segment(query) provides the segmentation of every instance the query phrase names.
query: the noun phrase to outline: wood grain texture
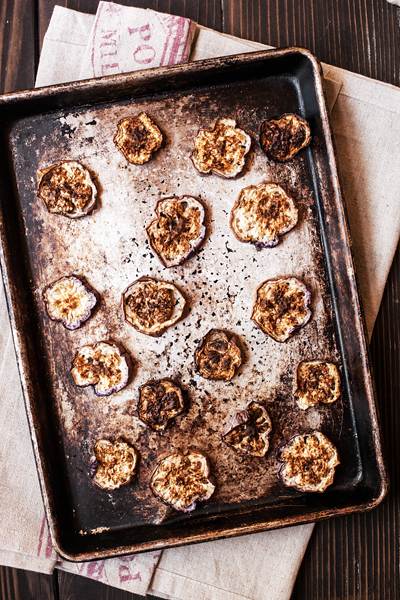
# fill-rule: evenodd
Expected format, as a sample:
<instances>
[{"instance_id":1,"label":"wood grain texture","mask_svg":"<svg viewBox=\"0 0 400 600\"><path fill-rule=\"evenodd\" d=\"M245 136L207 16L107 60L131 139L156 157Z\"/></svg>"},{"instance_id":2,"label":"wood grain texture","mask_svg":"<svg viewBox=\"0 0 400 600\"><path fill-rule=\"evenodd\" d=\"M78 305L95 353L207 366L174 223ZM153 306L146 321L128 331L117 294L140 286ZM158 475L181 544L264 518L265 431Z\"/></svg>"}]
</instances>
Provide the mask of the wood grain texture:
<instances>
[{"instance_id":1,"label":"wood grain texture","mask_svg":"<svg viewBox=\"0 0 400 600\"><path fill-rule=\"evenodd\" d=\"M0 567L0 598L3 600L58 600L57 581L56 576L47 575L5 567Z\"/></svg>"},{"instance_id":2,"label":"wood grain texture","mask_svg":"<svg viewBox=\"0 0 400 600\"><path fill-rule=\"evenodd\" d=\"M382 505L370 513L327 521L317 525L300 571L291 600L398 600L400 596L399 567L399 525L400 507L398 467L400 458L399 426L400 422L400 321L399 317L400 295L400 253L398 249L389 277L371 344L371 358L375 375L378 401L391 483L389 495ZM400 82L400 8L380 0L238 0L118 0L123 4L153 9L189 17L203 25L227 33L277 46L298 45L310 48L322 61L399 86ZM38 51L55 4L60 4L79 11L95 14L99 0L0 0L0 93L33 87ZM53 577L0 566L0 598L4 600L136 600L140 597L77 576L61 573Z\"/></svg>"},{"instance_id":3,"label":"wood grain texture","mask_svg":"<svg viewBox=\"0 0 400 600\"><path fill-rule=\"evenodd\" d=\"M400 85L400 33L399 20L400 9L384 0L317 0L310 2L310 0L222 0L223 20L223 32L278 47L293 45L308 47L321 61L396 85Z\"/></svg>"},{"instance_id":4,"label":"wood grain texture","mask_svg":"<svg viewBox=\"0 0 400 600\"><path fill-rule=\"evenodd\" d=\"M399 566L400 512L399 478L400 444L398 435L400 414L400 356L399 351L400 329L399 309L400 295L400 247L398 249L389 276L370 347L371 360L374 372L384 447L391 485L388 496L380 506L371 512L319 523L316 527L299 573L293 593L292 600L382 600L398 600L400 596Z\"/></svg>"},{"instance_id":5,"label":"wood grain texture","mask_svg":"<svg viewBox=\"0 0 400 600\"><path fill-rule=\"evenodd\" d=\"M59 600L144 600L142 596L107 586L103 584L84 577L70 574L63 572L59 572L58 579L58 586Z\"/></svg>"},{"instance_id":6,"label":"wood grain texture","mask_svg":"<svg viewBox=\"0 0 400 600\"><path fill-rule=\"evenodd\" d=\"M4 93L33 87L38 57L38 49L36 43L36 30L37 18L36 3L32 0L1 0L0 7L0 92Z\"/></svg>"}]
</instances>

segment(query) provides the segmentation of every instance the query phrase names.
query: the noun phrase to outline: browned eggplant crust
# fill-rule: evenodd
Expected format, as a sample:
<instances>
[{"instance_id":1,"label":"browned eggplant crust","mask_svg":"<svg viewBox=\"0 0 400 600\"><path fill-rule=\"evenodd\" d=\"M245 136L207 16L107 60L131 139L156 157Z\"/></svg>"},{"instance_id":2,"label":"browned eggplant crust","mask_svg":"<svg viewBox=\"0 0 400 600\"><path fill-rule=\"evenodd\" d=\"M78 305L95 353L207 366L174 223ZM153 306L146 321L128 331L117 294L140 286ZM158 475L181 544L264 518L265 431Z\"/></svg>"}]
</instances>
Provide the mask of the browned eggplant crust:
<instances>
[{"instance_id":1,"label":"browned eggplant crust","mask_svg":"<svg viewBox=\"0 0 400 600\"><path fill-rule=\"evenodd\" d=\"M177 451L162 458L159 462L151 478L150 487L155 496L163 502L176 510L186 512L194 510L197 502L208 500L214 492L215 488L214 484L210 481L209 476L210 472L206 456L199 452L190 450L183 453Z\"/></svg>"},{"instance_id":2,"label":"browned eggplant crust","mask_svg":"<svg viewBox=\"0 0 400 600\"><path fill-rule=\"evenodd\" d=\"M94 453L90 460L90 475L96 485L103 489L110 490L114 490L131 482L136 473L139 455L137 450L132 446L125 442L120 440L113 443L108 440L98 440L95 445L93 451Z\"/></svg>"},{"instance_id":3,"label":"browned eggplant crust","mask_svg":"<svg viewBox=\"0 0 400 600\"><path fill-rule=\"evenodd\" d=\"M253 401L248 405L246 409L235 414L228 422L221 435L223 441L228 445L240 452L257 457L264 457L268 451L269 445L269 440L272 429L272 425L271 420L265 408L258 403Z\"/></svg>"},{"instance_id":4,"label":"browned eggplant crust","mask_svg":"<svg viewBox=\"0 0 400 600\"><path fill-rule=\"evenodd\" d=\"M338 370L336 365L327 361L316 360L312 361L304 361L300 363L297 368L296 381L297 389L294 390L294 399L297 405L303 410L305 410L312 406L323 404L327 404L335 402L340 397L340 379Z\"/></svg>"},{"instance_id":5,"label":"browned eggplant crust","mask_svg":"<svg viewBox=\"0 0 400 600\"><path fill-rule=\"evenodd\" d=\"M257 290L257 298L253 308L252 319L261 329L265 333L271 337L276 341L283 342L290 338L297 329L303 327L309 320L311 316L311 311L309 307L311 300L311 294L303 283L295 277L290 277L285 279L274 279L265 281Z\"/></svg>"},{"instance_id":6,"label":"browned eggplant crust","mask_svg":"<svg viewBox=\"0 0 400 600\"><path fill-rule=\"evenodd\" d=\"M298 223L298 211L291 196L278 184L264 182L256 186L250 186L242 189L231 212L230 226L238 239L243 242L249 242L255 245L257 249L276 246L279 241L279 237L291 230Z\"/></svg>"},{"instance_id":7,"label":"browned eggplant crust","mask_svg":"<svg viewBox=\"0 0 400 600\"><path fill-rule=\"evenodd\" d=\"M49 318L55 321L61 322L64 327L69 330L74 330L80 327L91 315L93 309L97 302L97 296L87 283L73 275L63 277L49 285L44 289L42 294L46 309Z\"/></svg>"},{"instance_id":8,"label":"browned eggplant crust","mask_svg":"<svg viewBox=\"0 0 400 600\"><path fill-rule=\"evenodd\" d=\"M250 149L251 145L251 139L249 135L241 129L236 127L236 121L232 119L216 119L212 124L209 129L200 129L194 141L194 150L191 156L191 159L196 169L203 174L207 174L211 172L225 178L232 178L238 175L244 168L246 156Z\"/></svg>"},{"instance_id":9,"label":"browned eggplant crust","mask_svg":"<svg viewBox=\"0 0 400 600\"><path fill-rule=\"evenodd\" d=\"M200 246L204 240L206 229L204 225L205 213L204 206L197 198L190 196L168 197L158 201L155 210L157 217L146 229L148 234L151 246L166 267L178 266L191 256Z\"/></svg>"},{"instance_id":10,"label":"browned eggplant crust","mask_svg":"<svg viewBox=\"0 0 400 600\"><path fill-rule=\"evenodd\" d=\"M158 281L148 277L142 277L127 288L122 296L123 308L126 321L141 333L153 336L159 336L169 327L175 324L182 316L186 303L185 298L175 285L170 282Z\"/></svg>"},{"instance_id":11,"label":"browned eggplant crust","mask_svg":"<svg viewBox=\"0 0 400 600\"><path fill-rule=\"evenodd\" d=\"M38 172L38 196L44 201L49 212L52 213L62 214L70 218L78 218L86 215L92 211L95 207L97 198L97 189L88 170L78 162L74 161L65 161L58 163Z\"/></svg>"},{"instance_id":12,"label":"browned eggplant crust","mask_svg":"<svg viewBox=\"0 0 400 600\"><path fill-rule=\"evenodd\" d=\"M119 391L127 385L130 375L132 362L130 356L119 346L113 343L101 341L93 345L82 346L78 351L73 362L71 373L76 385L83 387L92 385L97 396L106 396Z\"/></svg>"},{"instance_id":13,"label":"browned eggplant crust","mask_svg":"<svg viewBox=\"0 0 400 600\"><path fill-rule=\"evenodd\" d=\"M289 113L282 115L279 119L266 120L261 124L260 131L260 145L268 157L279 162L286 162L295 156L298 152L309 144L311 140L310 128L308 122L300 116Z\"/></svg>"},{"instance_id":14,"label":"browned eggplant crust","mask_svg":"<svg viewBox=\"0 0 400 600\"><path fill-rule=\"evenodd\" d=\"M113 139L116 146L130 163L141 165L149 161L153 153L161 147L163 140L163 136L159 128L144 111L135 117L126 117L119 122L117 128L117 132Z\"/></svg>"},{"instance_id":15,"label":"browned eggplant crust","mask_svg":"<svg viewBox=\"0 0 400 600\"><path fill-rule=\"evenodd\" d=\"M328 486L332 484L335 476L335 468L340 462L337 450L330 440L318 430L305 434L296 434L288 440L281 443L276 450L276 458L281 463L277 475L287 487L291 487L304 492L324 492Z\"/></svg>"},{"instance_id":16,"label":"browned eggplant crust","mask_svg":"<svg viewBox=\"0 0 400 600\"><path fill-rule=\"evenodd\" d=\"M211 329L201 341L195 352L194 359L197 372L203 377L207 379L228 381L232 379L237 369L242 364L242 358L240 349L236 343L236 338L232 335L228 336L225 332L217 329Z\"/></svg>"},{"instance_id":17,"label":"browned eggplant crust","mask_svg":"<svg viewBox=\"0 0 400 600\"><path fill-rule=\"evenodd\" d=\"M155 431L163 431L170 423L172 419L181 414L184 408L184 400L182 390L176 383L169 379L165 378L160 380L148 382L139 388L139 400L137 410L139 418L151 428Z\"/></svg>"}]
</instances>

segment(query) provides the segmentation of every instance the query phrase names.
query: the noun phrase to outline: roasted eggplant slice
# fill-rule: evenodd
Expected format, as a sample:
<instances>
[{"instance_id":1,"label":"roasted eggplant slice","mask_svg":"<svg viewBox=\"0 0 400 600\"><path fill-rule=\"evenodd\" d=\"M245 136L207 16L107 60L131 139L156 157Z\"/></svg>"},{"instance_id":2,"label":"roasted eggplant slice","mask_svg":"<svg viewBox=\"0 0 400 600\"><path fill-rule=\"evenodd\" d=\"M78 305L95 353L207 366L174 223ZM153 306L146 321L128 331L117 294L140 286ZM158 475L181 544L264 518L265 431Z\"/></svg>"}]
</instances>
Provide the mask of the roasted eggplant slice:
<instances>
[{"instance_id":1,"label":"roasted eggplant slice","mask_svg":"<svg viewBox=\"0 0 400 600\"><path fill-rule=\"evenodd\" d=\"M236 343L235 337L232 334L229 338L222 330L212 329L207 334L201 341L195 352L194 359L197 372L203 377L207 379L229 381L234 375L237 368L242 364L242 358L240 349Z\"/></svg>"},{"instance_id":2,"label":"roasted eggplant slice","mask_svg":"<svg viewBox=\"0 0 400 600\"><path fill-rule=\"evenodd\" d=\"M107 440L98 440L95 445L93 451L94 453L90 460L90 476L93 480L100 488L108 490L114 490L131 482L136 473L138 461L138 453L136 449L125 442L119 441L113 443Z\"/></svg>"},{"instance_id":3,"label":"roasted eggplant slice","mask_svg":"<svg viewBox=\"0 0 400 600\"><path fill-rule=\"evenodd\" d=\"M272 428L271 420L265 408L257 402L251 402L246 409L237 413L230 419L221 435L224 442L236 450L249 455L257 457L264 457L268 451L269 445L269 439Z\"/></svg>"},{"instance_id":4,"label":"roasted eggplant slice","mask_svg":"<svg viewBox=\"0 0 400 600\"><path fill-rule=\"evenodd\" d=\"M325 361L314 360L307 362L305 361L300 363L297 368L297 388L294 392L294 399L297 404L302 410L306 410L311 406L322 404L327 404L335 402L340 397L340 379L338 370L335 364Z\"/></svg>"},{"instance_id":5,"label":"roasted eggplant slice","mask_svg":"<svg viewBox=\"0 0 400 600\"><path fill-rule=\"evenodd\" d=\"M87 215L95 208L97 196L97 189L88 170L79 163L75 161L65 161L56 164L44 170L38 172L38 196L43 199L49 212L54 213L62 214L70 218L78 218Z\"/></svg>"},{"instance_id":6,"label":"roasted eggplant slice","mask_svg":"<svg viewBox=\"0 0 400 600\"><path fill-rule=\"evenodd\" d=\"M294 435L287 441L280 444L276 451L276 458L281 463L277 475L287 487L291 487L304 492L324 492L328 486L333 483L335 472L335 467L340 463L337 450L330 440L318 430L311 433Z\"/></svg>"},{"instance_id":7,"label":"roasted eggplant slice","mask_svg":"<svg viewBox=\"0 0 400 600\"><path fill-rule=\"evenodd\" d=\"M260 131L260 145L269 158L279 162L286 162L295 156L298 152L309 144L311 139L310 127L306 120L299 116L290 113L282 115L279 119L266 120L261 124Z\"/></svg>"},{"instance_id":8,"label":"roasted eggplant slice","mask_svg":"<svg viewBox=\"0 0 400 600\"><path fill-rule=\"evenodd\" d=\"M298 223L298 211L291 196L286 193L280 185L263 182L257 186L249 186L242 190L231 212L230 225L237 238L243 242L249 242L255 245L257 249L276 246L279 241L279 237L291 230Z\"/></svg>"},{"instance_id":9,"label":"roasted eggplant slice","mask_svg":"<svg viewBox=\"0 0 400 600\"><path fill-rule=\"evenodd\" d=\"M127 353L115 344L108 342L101 341L93 345L88 345L79 349L74 360L71 371L75 384L82 387L92 385L97 396L107 396L124 388L127 384L129 380L131 369L131 360Z\"/></svg>"},{"instance_id":10,"label":"roasted eggplant slice","mask_svg":"<svg viewBox=\"0 0 400 600\"><path fill-rule=\"evenodd\" d=\"M166 268L180 265L198 249L204 240L206 229L204 225L205 211L201 201L191 196L184 196L180 197L168 197L158 202L155 210L157 217L146 229L149 237L151 246Z\"/></svg>"},{"instance_id":11,"label":"roasted eggplant slice","mask_svg":"<svg viewBox=\"0 0 400 600\"><path fill-rule=\"evenodd\" d=\"M118 124L117 129L117 133L114 137L114 143L130 163L140 165L149 161L153 152L157 150L161 147L163 140L163 136L159 128L145 112L141 112L137 117L128 117L121 120Z\"/></svg>"},{"instance_id":12,"label":"roasted eggplant slice","mask_svg":"<svg viewBox=\"0 0 400 600\"><path fill-rule=\"evenodd\" d=\"M175 324L182 316L186 304L186 300L176 286L169 282L159 281L147 277L143 277L129 286L122 296L124 313L126 321L141 333L153 336L159 336L169 327Z\"/></svg>"},{"instance_id":13,"label":"roasted eggplant slice","mask_svg":"<svg viewBox=\"0 0 400 600\"><path fill-rule=\"evenodd\" d=\"M155 496L163 502L176 510L186 512L194 510L197 502L208 500L216 488L209 478L209 469L207 458L201 453L197 451L188 451L184 453L175 452L161 459L158 464L152 476L150 484L151 489Z\"/></svg>"},{"instance_id":14,"label":"roasted eggplant slice","mask_svg":"<svg viewBox=\"0 0 400 600\"><path fill-rule=\"evenodd\" d=\"M266 280L257 290L257 298L253 310L251 318L261 329L265 333L278 342L284 342L299 328L303 327L309 320L311 316L311 311L309 307L311 300L311 294L303 283L295 277L284 279Z\"/></svg>"},{"instance_id":15,"label":"roasted eggplant slice","mask_svg":"<svg viewBox=\"0 0 400 600\"><path fill-rule=\"evenodd\" d=\"M72 275L63 277L45 288L43 292L43 298L48 316L55 321L61 322L66 329L74 330L80 327L91 315L92 310L95 306L97 302L96 296L89 286L80 279Z\"/></svg>"},{"instance_id":16,"label":"roasted eggplant slice","mask_svg":"<svg viewBox=\"0 0 400 600\"><path fill-rule=\"evenodd\" d=\"M178 385L169 379L161 379L161 380L149 382L139 388L139 400L137 409L139 418L151 428L155 431L164 431L172 419L181 414L184 408L184 402L182 390Z\"/></svg>"},{"instance_id":17,"label":"roasted eggplant slice","mask_svg":"<svg viewBox=\"0 0 400 600\"><path fill-rule=\"evenodd\" d=\"M238 175L244 168L246 156L250 149L251 145L251 137L241 129L236 127L236 121L232 119L216 119L209 129L200 129L194 141L194 150L191 156L191 159L196 169L203 174L207 174L211 172L225 178L232 178Z\"/></svg>"}]
</instances>

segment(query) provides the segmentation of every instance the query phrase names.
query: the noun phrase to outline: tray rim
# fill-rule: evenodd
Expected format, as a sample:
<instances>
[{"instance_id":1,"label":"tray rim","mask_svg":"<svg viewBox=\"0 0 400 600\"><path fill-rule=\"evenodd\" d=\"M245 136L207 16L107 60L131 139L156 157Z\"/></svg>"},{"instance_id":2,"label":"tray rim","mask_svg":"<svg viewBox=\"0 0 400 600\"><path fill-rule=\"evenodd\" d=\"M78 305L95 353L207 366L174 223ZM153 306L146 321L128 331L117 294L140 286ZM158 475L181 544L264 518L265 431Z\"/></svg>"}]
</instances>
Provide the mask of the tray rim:
<instances>
[{"instance_id":1,"label":"tray rim","mask_svg":"<svg viewBox=\"0 0 400 600\"><path fill-rule=\"evenodd\" d=\"M329 166L338 212L346 246L347 273L352 290L352 302L360 319L357 323L357 327L364 372L368 375L367 379L368 403L373 432L372 445L375 449L380 482L380 493L373 501L341 509L340 515L333 509L322 514L317 511L298 516L272 520L268 522L239 526L233 531L215 529L211 535L192 535L187 539L170 539L121 548L101 550L87 554L74 555L65 551L58 535L56 512L50 487L41 459L40 442L34 418L30 409L31 397L33 390L30 378L26 372L28 350L16 304L17 287L12 274L3 212L0 208L1 242L0 259L13 337L34 453L41 486L41 490L52 543L59 555L70 561L94 560L120 555L217 539L316 521L372 509L382 502L388 490L387 472L383 457L374 386L368 355L368 346L362 307L357 282L353 252L345 202L343 194L331 121L322 79L322 68L317 58L307 49L295 47L254 52L166 67L51 86L7 94L0 96L0 108L26 105L35 107L35 102L47 98L64 100L77 91L82 96L85 91L116 87L117 91L133 81L144 82L169 74L211 70L217 65L227 68L238 64L297 54L306 57L311 64L314 75L315 93L320 101L319 106L322 118L322 126L327 144L333 151L329 153ZM90 101L71 104L68 100L66 105L55 106L52 110L69 107L90 105ZM102 102L95 99L95 104Z\"/></svg>"}]
</instances>

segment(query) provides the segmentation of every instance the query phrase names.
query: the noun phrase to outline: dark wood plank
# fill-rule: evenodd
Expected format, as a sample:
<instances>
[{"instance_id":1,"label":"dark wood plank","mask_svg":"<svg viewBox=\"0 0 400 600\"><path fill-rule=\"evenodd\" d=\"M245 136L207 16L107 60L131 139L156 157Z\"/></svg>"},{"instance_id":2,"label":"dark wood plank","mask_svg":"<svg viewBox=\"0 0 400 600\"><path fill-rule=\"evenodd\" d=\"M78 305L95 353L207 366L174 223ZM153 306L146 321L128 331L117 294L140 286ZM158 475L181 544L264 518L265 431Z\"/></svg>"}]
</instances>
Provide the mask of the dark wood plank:
<instances>
[{"instance_id":1,"label":"dark wood plank","mask_svg":"<svg viewBox=\"0 0 400 600\"><path fill-rule=\"evenodd\" d=\"M33 87L38 60L38 46L36 42L37 20L36 2L32 0L1 0L0 5L0 93L6 93L26 89ZM0 597L5 600L57 600L57 580L51 576L0 566Z\"/></svg>"},{"instance_id":2,"label":"dark wood plank","mask_svg":"<svg viewBox=\"0 0 400 600\"><path fill-rule=\"evenodd\" d=\"M391 481L391 489L388 497L380 507L370 513L318 524L307 552L291 600L394 600L400 597L398 553L400 502L398 469L400 444L398 440L400 376L399 352L400 338L398 311L400 296L400 254L398 250L389 278L371 346L371 355L375 374L379 407ZM145 7L190 17L203 25L235 35L277 46L297 44L308 47L323 61L400 86L400 9L382 0L286 0L203 0L118 0L124 4ZM38 10L33 0L0 0L0 91L4 93L33 86L38 49L35 45L35 31L42 40L57 0L38 0ZM43 599L54 598L53 577L0 567L1 597L8 600ZM59 577L60 599L134 600L138 597L77 576L61 573ZM95 13L99 0L66 0L62 4L79 11Z\"/></svg>"},{"instance_id":3,"label":"dark wood plank","mask_svg":"<svg viewBox=\"0 0 400 600\"><path fill-rule=\"evenodd\" d=\"M74 10L95 14L99 0L37 0L0 0L0 94L33 87L38 63L39 51L55 5L63 5ZM113 600L137 600L139 596L108 587L89 579L60 572L60 597L57 588L57 574L53 577L4 567L0 567L1 596L2 600L23 600L27 599L42 600L62 600L69 598L90 600L91 598ZM221 30L221 13L220 0L151 0L138 0L134 1L120 0L121 4L156 10L184 16L210 28ZM52 591L55 582L56 596Z\"/></svg>"},{"instance_id":4,"label":"dark wood plank","mask_svg":"<svg viewBox=\"0 0 400 600\"><path fill-rule=\"evenodd\" d=\"M223 18L223 32L278 47L297 45L307 47L322 61L396 85L400 85L400 32L399 21L400 9L384 0L316 0L250 0L238 2L237 0L222 0Z\"/></svg>"},{"instance_id":5,"label":"dark wood plank","mask_svg":"<svg viewBox=\"0 0 400 600\"><path fill-rule=\"evenodd\" d=\"M399 415L398 403L400 388L400 362L398 350L400 339L398 312L400 289L400 250L398 249L391 271L371 344L371 356L376 379L377 395L391 480L391 489L388 497L382 505L370 513L325 522L317 525L300 571L291 600L345 600L394 600L400 597L399 569L398 565L400 500L398 467L400 455L400 447L398 439ZM277 46L298 45L309 47L322 61L396 85L400 85L399 59L400 55L400 9L382 0L371 1L357 0L320 1L294 0L275 1L251 0L239 3L234 0L223 0L223 32Z\"/></svg>"},{"instance_id":6,"label":"dark wood plank","mask_svg":"<svg viewBox=\"0 0 400 600\"><path fill-rule=\"evenodd\" d=\"M114 588L108 586L96 581L83 577L63 572L59 572L59 600L144 600L144 597Z\"/></svg>"},{"instance_id":7,"label":"dark wood plank","mask_svg":"<svg viewBox=\"0 0 400 600\"><path fill-rule=\"evenodd\" d=\"M398 351L400 338L400 323L398 312L400 297L400 247L398 249L389 276L371 344L371 358L374 371L381 425L391 487L387 498L378 508L368 513L328 521L317 525L304 559L291 600L305 600L311 598L315 600L397 600L400 596L400 587L398 557L400 533L400 506L399 477L400 445L398 432L399 428L400 356Z\"/></svg>"},{"instance_id":8,"label":"dark wood plank","mask_svg":"<svg viewBox=\"0 0 400 600\"><path fill-rule=\"evenodd\" d=\"M56 576L47 575L5 567L0 567L0 596L2 600L58 600L57 581Z\"/></svg>"},{"instance_id":9,"label":"dark wood plank","mask_svg":"<svg viewBox=\"0 0 400 600\"><path fill-rule=\"evenodd\" d=\"M36 5L35 0L1 0L0 5L0 93L5 93L33 87L37 65L38 53L36 42L36 24L37 20Z\"/></svg>"}]
</instances>

